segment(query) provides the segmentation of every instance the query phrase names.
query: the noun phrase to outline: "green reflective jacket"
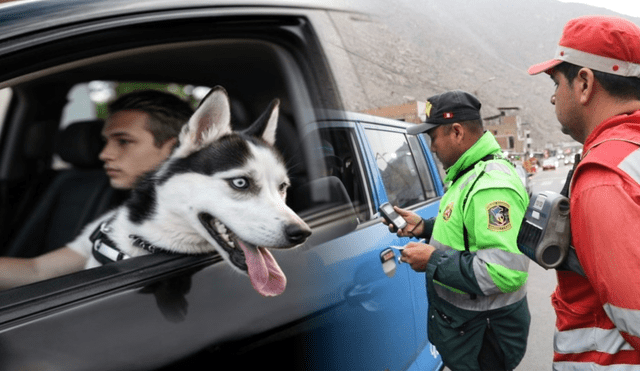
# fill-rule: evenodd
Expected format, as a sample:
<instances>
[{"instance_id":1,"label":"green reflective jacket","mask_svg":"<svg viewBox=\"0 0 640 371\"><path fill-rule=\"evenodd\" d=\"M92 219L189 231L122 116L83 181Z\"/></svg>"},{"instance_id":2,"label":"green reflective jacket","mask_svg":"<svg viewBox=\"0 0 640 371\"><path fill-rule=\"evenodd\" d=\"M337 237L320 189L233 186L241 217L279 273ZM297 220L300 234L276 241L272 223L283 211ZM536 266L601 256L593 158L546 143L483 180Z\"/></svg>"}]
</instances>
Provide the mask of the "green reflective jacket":
<instances>
[{"instance_id":1,"label":"green reflective jacket","mask_svg":"<svg viewBox=\"0 0 640 371\"><path fill-rule=\"evenodd\" d=\"M454 370L478 370L477 358L487 326L491 326L504 353L508 368L515 368L524 355L530 319L526 297L526 284L529 259L520 252L516 242L521 222L530 201L521 181L512 165L506 160L501 158L501 149L491 133L487 132L447 171L445 182L448 188L441 201L430 242L436 249L427 265L427 290L430 304L428 321L429 339L442 355L446 365ZM468 250L465 246L465 226L467 230ZM496 155L493 159L482 160L486 155Z\"/></svg>"}]
</instances>

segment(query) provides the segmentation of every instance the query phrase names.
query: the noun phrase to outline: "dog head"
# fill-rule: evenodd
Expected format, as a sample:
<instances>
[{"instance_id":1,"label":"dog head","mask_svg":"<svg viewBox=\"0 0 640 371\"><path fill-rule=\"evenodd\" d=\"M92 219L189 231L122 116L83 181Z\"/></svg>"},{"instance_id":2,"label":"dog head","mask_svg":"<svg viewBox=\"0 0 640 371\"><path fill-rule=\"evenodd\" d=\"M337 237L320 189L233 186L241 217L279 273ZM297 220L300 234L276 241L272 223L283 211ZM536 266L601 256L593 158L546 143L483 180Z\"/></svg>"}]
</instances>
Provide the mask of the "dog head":
<instances>
[{"instance_id":1,"label":"dog head","mask_svg":"<svg viewBox=\"0 0 640 371\"><path fill-rule=\"evenodd\" d=\"M200 246L194 251L180 251L183 247L177 246L171 249L187 253L205 252L212 247L237 270L249 275L253 287L262 295L273 296L282 293L286 284L286 278L272 255L267 249L290 248L303 243L311 233L307 224L285 204L289 181L282 157L273 147L278 117L279 101L274 100L264 114L245 131L235 132L231 129L229 100L226 91L220 87L215 87L204 100L179 135L179 144L170 158L156 173L156 189L158 202L169 199L168 213L182 225L177 226L195 242L184 246Z\"/></svg>"}]
</instances>

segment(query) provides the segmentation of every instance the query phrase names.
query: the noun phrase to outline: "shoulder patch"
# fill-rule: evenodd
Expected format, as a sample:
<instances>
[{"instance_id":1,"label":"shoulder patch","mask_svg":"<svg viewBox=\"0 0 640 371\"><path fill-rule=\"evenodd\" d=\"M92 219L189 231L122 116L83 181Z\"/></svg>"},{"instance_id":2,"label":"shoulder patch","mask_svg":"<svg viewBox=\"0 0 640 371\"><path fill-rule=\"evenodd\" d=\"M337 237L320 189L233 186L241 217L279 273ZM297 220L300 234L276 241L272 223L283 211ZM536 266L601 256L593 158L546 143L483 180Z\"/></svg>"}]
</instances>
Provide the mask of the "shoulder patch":
<instances>
[{"instance_id":1,"label":"shoulder patch","mask_svg":"<svg viewBox=\"0 0 640 371\"><path fill-rule=\"evenodd\" d=\"M446 207L443 213L443 219L444 221L448 221L450 219L453 209L454 202L450 202Z\"/></svg>"},{"instance_id":2,"label":"shoulder patch","mask_svg":"<svg viewBox=\"0 0 640 371\"><path fill-rule=\"evenodd\" d=\"M502 201L494 201L486 205L486 209L488 214L488 229L492 231L509 231L512 227L509 211L511 206L507 203Z\"/></svg>"}]
</instances>

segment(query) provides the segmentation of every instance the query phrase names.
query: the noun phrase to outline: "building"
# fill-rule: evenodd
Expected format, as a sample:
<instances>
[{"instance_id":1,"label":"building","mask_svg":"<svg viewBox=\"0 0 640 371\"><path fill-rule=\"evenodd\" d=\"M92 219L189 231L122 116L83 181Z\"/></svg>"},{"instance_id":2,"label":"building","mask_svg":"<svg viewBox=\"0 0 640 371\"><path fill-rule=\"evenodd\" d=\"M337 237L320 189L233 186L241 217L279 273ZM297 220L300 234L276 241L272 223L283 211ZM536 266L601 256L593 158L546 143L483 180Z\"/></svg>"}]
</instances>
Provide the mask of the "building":
<instances>
[{"instance_id":1,"label":"building","mask_svg":"<svg viewBox=\"0 0 640 371\"><path fill-rule=\"evenodd\" d=\"M414 100L403 104L376 108L363 111L364 113L376 116L389 118L412 123L421 123L426 119L425 114L426 102L422 102Z\"/></svg>"},{"instance_id":2,"label":"building","mask_svg":"<svg viewBox=\"0 0 640 371\"><path fill-rule=\"evenodd\" d=\"M532 141L528 124L521 122L521 118L516 114L520 107L498 107L500 114L490 117L484 118L484 128L493 134L503 150L511 155L519 156L532 153L531 147ZM426 102L413 100L399 105L381 107L363 111L362 113L389 118L412 123L421 123L426 119L425 112Z\"/></svg>"},{"instance_id":3,"label":"building","mask_svg":"<svg viewBox=\"0 0 640 371\"><path fill-rule=\"evenodd\" d=\"M493 134L503 150L511 155L519 155L530 154L532 151L531 145L532 141L528 124L521 122L521 118L516 114L520 107L498 107L500 114L482 119L484 120L485 130L489 131Z\"/></svg>"}]
</instances>

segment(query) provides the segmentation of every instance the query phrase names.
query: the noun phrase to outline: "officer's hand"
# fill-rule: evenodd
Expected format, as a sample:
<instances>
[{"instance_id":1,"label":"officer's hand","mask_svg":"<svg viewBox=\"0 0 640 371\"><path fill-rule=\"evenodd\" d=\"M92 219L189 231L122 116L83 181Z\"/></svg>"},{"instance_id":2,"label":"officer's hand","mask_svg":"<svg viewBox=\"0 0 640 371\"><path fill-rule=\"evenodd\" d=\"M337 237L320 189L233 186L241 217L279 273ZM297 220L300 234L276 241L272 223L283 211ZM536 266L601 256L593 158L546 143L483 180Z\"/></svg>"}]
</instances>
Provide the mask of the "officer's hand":
<instances>
[{"instance_id":1,"label":"officer's hand","mask_svg":"<svg viewBox=\"0 0 640 371\"><path fill-rule=\"evenodd\" d=\"M394 206L394 210L407 222L407 226L405 228L395 231L391 225L389 230L396 233L398 237L413 237L420 236L423 231L424 227L424 223L421 217L417 214L409 210L407 210Z\"/></svg>"},{"instance_id":2,"label":"officer's hand","mask_svg":"<svg viewBox=\"0 0 640 371\"><path fill-rule=\"evenodd\" d=\"M409 242L402 251L402 254L400 258L401 262L405 262L409 264L414 271L419 272L425 272L427 264L435 248L431 245L415 242Z\"/></svg>"}]
</instances>

